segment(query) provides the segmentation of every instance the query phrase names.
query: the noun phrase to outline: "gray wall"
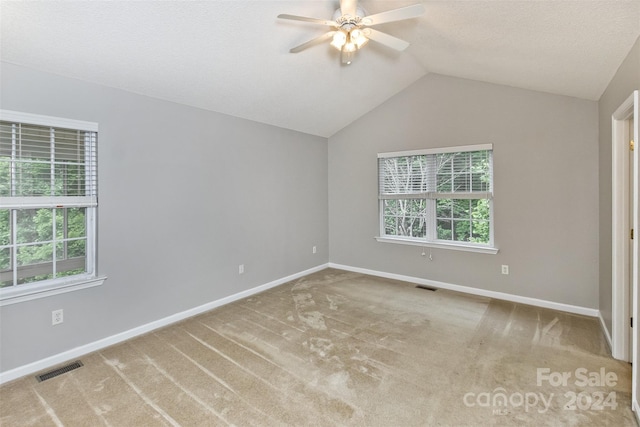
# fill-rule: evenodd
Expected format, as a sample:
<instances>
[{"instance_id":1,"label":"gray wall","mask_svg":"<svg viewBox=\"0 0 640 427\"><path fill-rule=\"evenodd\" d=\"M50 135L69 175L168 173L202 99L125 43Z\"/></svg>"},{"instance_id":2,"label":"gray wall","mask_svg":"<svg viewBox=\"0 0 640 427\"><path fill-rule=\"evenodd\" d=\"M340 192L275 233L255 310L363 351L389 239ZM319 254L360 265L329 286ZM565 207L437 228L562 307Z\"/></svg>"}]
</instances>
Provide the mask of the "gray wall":
<instances>
[{"instance_id":1,"label":"gray wall","mask_svg":"<svg viewBox=\"0 0 640 427\"><path fill-rule=\"evenodd\" d=\"M610 256L611 186L610 115L632 90L640 87L640 40L621 66L599 103L430 74L329 139L316 137L2 63L0 108L99 122L99 273L109 276L104 286L0 308L0 370L6 371L327 262L359 267L593 308L600 308L609 329L611 317ZM381 152L479 143L494 143L495 213L495 241L501 252L491 255L433 249L433 261L421 256L422 248L375 242L378 231L376 153ZM50 311L64 308L65 324L50 326ZM510 264L510 276L500 275L500 264ZM236 274L240 262L246 265L245 275ZM313 245L318 246L318 255L310 253Z\"/></svg>"},{"instance_id":2,"label":"gray wall","mask_svg":"<svg viewBox=\"0 0 640 427\"><path fill-rule=\"evenodd\" d=\"M600 239L599 306L601 314L607 328L611 333L612 309L612 252L612 163L611 116L615 111L631 94L635 90L640 89L640 38L639 38L609 84L599 101L599 192L600 204L599 208L600 218L599 229Z\"/></svg>"},{"instance_id":3,"label":"gray wall","mask_svg":"<svg viewBox=\"0 0 640 427\"><path fill-rule=\"evenodd\" d=\"M329 139L329 205L330 261L334 263L440 281L460 285L592 308L598 308L598 107L596 102L429 74ZM374 241L379 229L378 218L376 153L381 152L482 143L494 143L495 217L495 242L500 251L495 255L433 249L433 261L421 256L422 248ZM510 265L510 275L501 275L501 264Z\"/></svg>"},{"instance_id":4,"label":"gray wall","mask_svg":"<svg viewBox=\"0 0 640 427\"><path fill-rule=\"evenodd\" d=\"M6 371L165 317L328 262L327 140L321 138L31 70L2 63L0 108L99 123L99 274L109 276L103 286L0 308L0 322L2 326L0 369ZM51 327L51 310L64 308L64 324ZM238 276L238 266L245 263L246 273ZM317 245L318 254L312 255L312 245Z\"/></svg>"}]
</instances>

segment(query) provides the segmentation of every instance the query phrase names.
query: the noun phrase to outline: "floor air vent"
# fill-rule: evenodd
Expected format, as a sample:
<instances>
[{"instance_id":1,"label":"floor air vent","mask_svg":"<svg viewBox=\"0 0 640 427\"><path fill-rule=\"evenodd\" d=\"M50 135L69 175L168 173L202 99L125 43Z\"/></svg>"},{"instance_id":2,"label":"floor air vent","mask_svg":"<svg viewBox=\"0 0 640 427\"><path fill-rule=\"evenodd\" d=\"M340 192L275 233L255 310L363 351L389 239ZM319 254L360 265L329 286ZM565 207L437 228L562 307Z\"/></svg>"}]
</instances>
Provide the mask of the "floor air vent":
<instances>
[{"instance_id":1,"label":"floor air vent","mask_svg":"<svg viewBox=\"0 0 640 427\"><path fill-rule=\"evenodd\" d=\"M417 285L416 288L422 289L430 291L435 291L438 289L436 288L431 287L424 285Z\"/></svg>"},{"instance_id":2,"label":"floor air vent","mask_svg":"<svg viewBox=\"0 0 640 427\"><path fill-rule=\"evenodd\" d=\"M83 363L80 361L77 361L51 371L35 376L39 383L40 382L44 381L63 374L70 371L77 369L83 366Z\"/></svg>"}]
</instances>

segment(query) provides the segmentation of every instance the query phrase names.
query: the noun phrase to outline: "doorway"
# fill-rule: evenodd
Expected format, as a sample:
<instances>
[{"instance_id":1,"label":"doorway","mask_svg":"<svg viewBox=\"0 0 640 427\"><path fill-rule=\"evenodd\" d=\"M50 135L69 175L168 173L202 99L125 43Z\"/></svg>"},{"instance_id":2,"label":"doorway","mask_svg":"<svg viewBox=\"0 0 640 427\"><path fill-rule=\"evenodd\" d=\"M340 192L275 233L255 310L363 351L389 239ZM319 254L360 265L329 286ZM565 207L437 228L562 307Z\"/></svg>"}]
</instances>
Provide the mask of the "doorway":
<instances>
[{"instance_id":1,"label":"doorway","mask_svg":"<svg viewBox=\"0 0 640 427\"><path fill-rule=\"evenodd\" d=\"M633 360L633 352L634 320L640 320L635 316L633 308L635 299L633 293L638 291L633 285L633 274L634 268L638 262L637 257L637 253L634 249L634 242L635 238L634 234L637 230L637 226L634 227L634 213L637 207L633 204L636 184L635 183L635 161L633 153L635 150L634 128L635 116L631 116L628 120L626 120L624 126L625 136L629 142L631 148L628 157L629 169L628 178L629 184L628 201L629 199L628 207L630 235L629 244L629 264L625 276L629 283L629 294L628 305L632 318L630 325L629 343L633 344L629 346L629 360Z\"/></svg>"},{"instance_id":2,"label":"doorway","mask_svg":"<svg viewBox=\"0 0 640 427\"><path fill-rule=\"evenodd\" d=\"M634 147L638 140L639 93L637 89L612 115L612 335L612 356L618 359L632 362L632 406L637 415L640 408L638 404L639 380L638 346L640 345L640 327L631 328L631 324L640 321L638 317L638 240L637 232L640 221L638 201L639 179L638 147Z\"/></svg>"}]
</instances>

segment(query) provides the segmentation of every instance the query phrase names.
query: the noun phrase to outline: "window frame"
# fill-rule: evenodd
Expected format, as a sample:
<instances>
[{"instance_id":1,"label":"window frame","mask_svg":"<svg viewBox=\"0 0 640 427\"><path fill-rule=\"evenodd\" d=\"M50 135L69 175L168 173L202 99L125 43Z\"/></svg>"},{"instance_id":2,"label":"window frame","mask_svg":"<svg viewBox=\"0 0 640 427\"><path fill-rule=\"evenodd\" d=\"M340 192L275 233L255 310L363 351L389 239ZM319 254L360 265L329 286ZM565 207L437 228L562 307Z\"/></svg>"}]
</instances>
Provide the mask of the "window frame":
<instances>
[{"instance_id":1,"label":"window frame","mask_svg":"<svg viewBox=\"0 0 640 427\"><path fill-rule=\"evenodd\" d=\"M0 307L8 305L101 285L107 277L98 277L97 272L97 190L96 190L94 206L88 207L81 199L85 196L65 196L64 208L85 207L86 247L86 272L81 274L37 281L30 283L8 286L0 289ZM98 129L98 123L0 109L0 120L10 122L24 124L93 132L97 135ZM0 209L6 209L10 211L16 209L31 209L42 208L55 209L59 207L54 204L58 196L18 197L0 197ZM97 166L97 138L95 144L96 158L95 162ZM97 175L94 182L97 186Z\"/></svg>"},{"instance_id":2,"label":"window frame","mask_svg":"<svg viewBox=\"0 0 640 427\"><path fill-rule=\"evenodd\" d=\"M406 198L399 197L392 197L400 199L413 199L426 200L428 210L425 237L394 236L385 234L385 214L384 203L389 197L384 197L380 188L378 188L378 210L379 234L374 238L379 242L463 251L492 254L496 254L499 250L495 247L494 238L494 214L493 191L493 144L478 144L474 145L459 146L378 153L377 158L378 162L377 175L379 186L381 180L380 159L386 158L418 156L479 151L491 151L491 183L489 191L461 193L457 198L455 193L444 193L451 196L451 199L489 199L489 240L488 244L462 241L437 239L437 227L436 206L438 198L432 198L425 194L419 195L408 193ZM432 170L428 175L435 177L436 171ZM475 193L480 197L472 197Z\"/></svg>"}]
</instances>

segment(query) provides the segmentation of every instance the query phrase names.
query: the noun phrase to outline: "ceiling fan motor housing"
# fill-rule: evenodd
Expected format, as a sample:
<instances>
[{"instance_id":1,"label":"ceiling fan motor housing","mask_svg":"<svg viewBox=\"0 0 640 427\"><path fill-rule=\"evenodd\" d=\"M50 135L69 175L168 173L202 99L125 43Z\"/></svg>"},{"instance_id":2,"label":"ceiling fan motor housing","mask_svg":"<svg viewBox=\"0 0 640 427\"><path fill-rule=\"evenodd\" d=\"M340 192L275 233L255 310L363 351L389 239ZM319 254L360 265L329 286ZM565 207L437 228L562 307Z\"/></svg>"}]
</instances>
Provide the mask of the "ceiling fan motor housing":
<instances>
[{"instance_id":1,"label":"ceiling fan motor housing","mask_svg":"<svg viewBox=\"0 0 640 427\"><path fill-rule=\"evenodd\" d=\"M339 23L341 18L358 18L362 19L366 16L366 12L359 4L356 8L356 12L355 17L353 17L349 15L342 15L341 9L340 8L335 11L332 18L335 21Z\"/></svg>"}]
</instances>

